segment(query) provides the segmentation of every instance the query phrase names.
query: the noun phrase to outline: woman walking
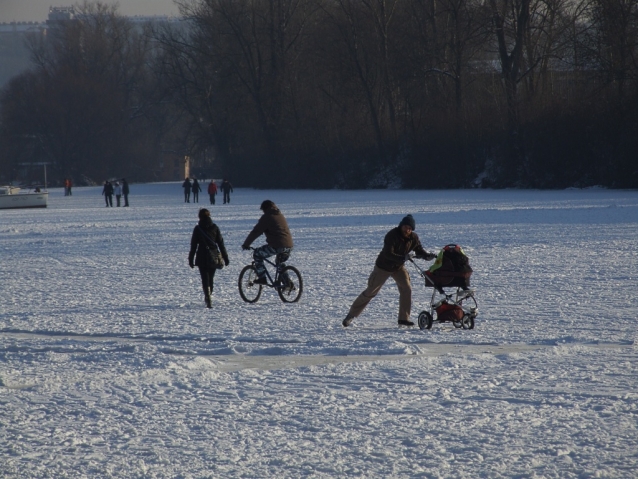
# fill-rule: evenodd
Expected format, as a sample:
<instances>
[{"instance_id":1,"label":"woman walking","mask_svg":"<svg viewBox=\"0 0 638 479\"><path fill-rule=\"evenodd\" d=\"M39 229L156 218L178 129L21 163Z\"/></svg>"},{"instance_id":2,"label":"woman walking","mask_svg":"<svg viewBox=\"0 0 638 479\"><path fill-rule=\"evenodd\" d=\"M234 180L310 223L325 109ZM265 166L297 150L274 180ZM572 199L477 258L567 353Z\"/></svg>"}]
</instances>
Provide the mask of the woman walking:
<instances>
[{"instance_id":1,"label":"woman walking","mask_svg":"<svg viewBox=\"0 0 638 479\"><path fill-rule=\"evenodd\" d=\"M194 228L191 239L190 250L188 259L190 267L198 266L202 282L202 287L204 291L206 307L211 309L211 295L213 290L216 265L212 262L210 250L214 251L219 250L222 256L225 265L228 266L229 261L222 236L218 226L213 223L209 209L201 208L198 213L199 221L198 225Z\"/></svg>"}]
</instances>

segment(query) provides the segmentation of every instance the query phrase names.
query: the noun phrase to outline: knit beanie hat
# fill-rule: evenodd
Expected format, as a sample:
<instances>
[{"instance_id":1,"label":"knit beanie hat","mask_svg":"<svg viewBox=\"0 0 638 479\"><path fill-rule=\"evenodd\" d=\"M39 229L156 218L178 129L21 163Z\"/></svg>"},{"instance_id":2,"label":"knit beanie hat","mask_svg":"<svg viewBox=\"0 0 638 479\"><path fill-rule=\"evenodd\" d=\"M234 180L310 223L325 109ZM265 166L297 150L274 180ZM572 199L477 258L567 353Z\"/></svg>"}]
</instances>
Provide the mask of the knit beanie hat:
<instances>
[{"instance_id":1,"label":"knit beanie hat","mask_svg":"<svg viewBox=\"0 0 638 479\"><path fill-rule=\"evenodd\" d=\"M415 221L412 215L408 214L403 218L399 224L399 227L406 225L410 226L413 231L415 230Z\"/></svg>"}]
</instances>

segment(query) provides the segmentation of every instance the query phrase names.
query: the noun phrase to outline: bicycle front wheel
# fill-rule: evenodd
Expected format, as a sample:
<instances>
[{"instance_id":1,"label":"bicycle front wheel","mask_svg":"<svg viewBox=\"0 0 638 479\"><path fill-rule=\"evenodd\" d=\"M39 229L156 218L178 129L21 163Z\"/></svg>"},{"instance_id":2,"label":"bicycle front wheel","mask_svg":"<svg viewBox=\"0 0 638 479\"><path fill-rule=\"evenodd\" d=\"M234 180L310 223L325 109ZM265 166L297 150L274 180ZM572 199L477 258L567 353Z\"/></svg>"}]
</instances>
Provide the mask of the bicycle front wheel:
<instances>
[{"instance_id":1,"label":"bicycle front wheel","mask_svg":"<svg viewBox=\"0 0 638 479\"><path fill-rule=\"evenodd\" d=\"M300 298L303 291L303 280L299 271L294 267L288 266L283 269L280 275L280 279L282 286L276 289L282 302L291 303L297 302Z\"/></svg>"},{"instance_id":2,"label":"bicycle front wheel","mask_svg":"<svg viewBox=\"0 0 638 479\"><path fill-rule=\"evenodd\" d=\"M262 285L253 283L258 277L254 265L247 265L242 270L239 276L238 284L240 296L245 302L252 303L257 302L260 297L262 290Z\"/></svg>"}]
</instances>

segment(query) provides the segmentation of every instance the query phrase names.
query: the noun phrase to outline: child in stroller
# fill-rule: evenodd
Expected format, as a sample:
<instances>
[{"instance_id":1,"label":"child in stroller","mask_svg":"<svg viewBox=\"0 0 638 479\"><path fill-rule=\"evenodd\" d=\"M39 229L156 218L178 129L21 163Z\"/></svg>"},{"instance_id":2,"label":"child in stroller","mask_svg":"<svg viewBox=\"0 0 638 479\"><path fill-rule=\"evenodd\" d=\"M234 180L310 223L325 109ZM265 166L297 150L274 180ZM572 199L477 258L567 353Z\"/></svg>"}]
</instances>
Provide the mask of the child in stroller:
<instances>
[{"instance_id":1,"label":"child in stroller","mask_svg":"<svg viewBox=\"0 0 638 479\"><path fill-rule=\"evenodd\" d=\"M430 309L420 312L418 319L419 329L431 329L433 322L452 322L456 328L473 329L475 324L475 319L478 313L478 307L474 294L474 290L470 289L470 278L473 271L465 254L460 246L455 244L449 244L441 249L434 264L427 270L422 269L410 258L413 264L425 281L425 286L434 288L430 302ZM455 287L456 291L450 294L446 293L444 288Z\"/></svg>"}]
</instances>

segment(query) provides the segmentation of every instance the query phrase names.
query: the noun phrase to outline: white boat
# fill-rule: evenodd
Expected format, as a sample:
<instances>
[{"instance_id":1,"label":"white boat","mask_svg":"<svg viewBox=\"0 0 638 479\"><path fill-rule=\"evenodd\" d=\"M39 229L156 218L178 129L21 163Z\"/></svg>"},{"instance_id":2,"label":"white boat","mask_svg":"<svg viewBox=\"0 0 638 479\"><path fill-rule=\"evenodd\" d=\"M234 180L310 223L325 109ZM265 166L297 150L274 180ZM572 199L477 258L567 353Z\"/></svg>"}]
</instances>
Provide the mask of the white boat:
<instances>
[{"instance_id":1,"label":"white boat","mask_svg":"<svg viewBox=\"0 0 638 479\"><path fill-rule=\"evenodd\" d=\"M48 192L21 192L20 188L12 186L0 186L0 209L31 208L46 208L48 200Z\"/></svg>"}]
</instances>

